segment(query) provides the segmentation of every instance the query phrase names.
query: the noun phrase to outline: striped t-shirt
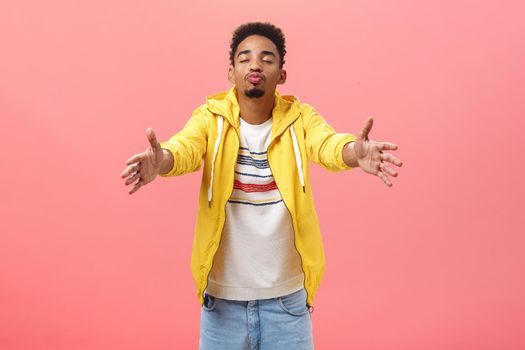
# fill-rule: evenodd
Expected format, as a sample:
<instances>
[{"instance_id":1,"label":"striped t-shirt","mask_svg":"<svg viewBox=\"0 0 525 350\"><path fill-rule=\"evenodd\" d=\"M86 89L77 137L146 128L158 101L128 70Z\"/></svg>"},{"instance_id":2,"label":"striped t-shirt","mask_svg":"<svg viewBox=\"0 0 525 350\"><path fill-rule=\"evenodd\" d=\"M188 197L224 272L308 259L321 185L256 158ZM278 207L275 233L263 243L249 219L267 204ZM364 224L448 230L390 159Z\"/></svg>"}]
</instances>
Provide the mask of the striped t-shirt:
<instances>
[{"instance_id":1,"label":"striped t-shirt","mask_svg":"<svg viewBox=\"0 0 525 350\"><path fill-rule=\"evenodd\" d=\"M240 146L234 176L234 188L226 206L226 220L219 247L212 266L206 291L215 297L232 300L251 300L272 298L292 293L303 288L304 276L301 266L301 260L294 244L294 232L290 214L283 201L272 174L267 157L267 149L270 142L272 123L272 117L262 124L252 125L240 118Z\"/></svg>"}]
</instances>

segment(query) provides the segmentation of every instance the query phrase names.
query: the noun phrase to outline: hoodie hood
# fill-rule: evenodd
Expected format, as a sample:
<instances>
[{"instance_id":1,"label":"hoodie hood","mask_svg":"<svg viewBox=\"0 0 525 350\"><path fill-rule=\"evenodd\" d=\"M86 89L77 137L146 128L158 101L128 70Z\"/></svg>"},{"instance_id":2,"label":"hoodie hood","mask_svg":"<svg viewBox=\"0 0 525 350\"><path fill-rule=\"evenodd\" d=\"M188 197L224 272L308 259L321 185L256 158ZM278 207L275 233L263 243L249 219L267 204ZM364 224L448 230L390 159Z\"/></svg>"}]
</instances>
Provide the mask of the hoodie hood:
<instances>
[{"instance_id":1,"label":"hoodie hood","mask_svg":"<svg viewBox=\"0 0 525 350\"><path fill-rule=\"evenodd\" d=\"M274 92L275 98L274 107L272 111L273 122L272 123L272 141L281 134L299 117L300 111L300 102L298 98L292 95L281 95L277 89ZM237 89L233 85L229 90L214 94L206 97L207 107L210 112L222 116L238 131L240 127L240 118L239 113L240 109L237 97Z\"/></svg>"}]
</instances>

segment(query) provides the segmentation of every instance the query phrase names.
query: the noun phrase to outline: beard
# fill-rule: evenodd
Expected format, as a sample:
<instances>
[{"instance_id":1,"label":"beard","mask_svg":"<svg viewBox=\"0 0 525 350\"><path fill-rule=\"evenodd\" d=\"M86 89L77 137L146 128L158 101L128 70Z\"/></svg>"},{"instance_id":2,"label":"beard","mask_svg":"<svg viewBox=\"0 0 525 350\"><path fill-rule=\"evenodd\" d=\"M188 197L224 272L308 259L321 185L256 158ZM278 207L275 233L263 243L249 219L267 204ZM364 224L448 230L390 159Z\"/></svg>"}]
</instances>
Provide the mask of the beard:
<instances>
[{"instance_id":1,"label":"beard","mask_svg":"<svg viewBox=\"0 0 525 350\"><path fill-rule=\"evenodd\" d=\"M264 96L265 92L264 90L254 87L250 89L245 89L244 93L247 97L252 98L259 98L263 96Z\"/></svg>"}]
</instances>

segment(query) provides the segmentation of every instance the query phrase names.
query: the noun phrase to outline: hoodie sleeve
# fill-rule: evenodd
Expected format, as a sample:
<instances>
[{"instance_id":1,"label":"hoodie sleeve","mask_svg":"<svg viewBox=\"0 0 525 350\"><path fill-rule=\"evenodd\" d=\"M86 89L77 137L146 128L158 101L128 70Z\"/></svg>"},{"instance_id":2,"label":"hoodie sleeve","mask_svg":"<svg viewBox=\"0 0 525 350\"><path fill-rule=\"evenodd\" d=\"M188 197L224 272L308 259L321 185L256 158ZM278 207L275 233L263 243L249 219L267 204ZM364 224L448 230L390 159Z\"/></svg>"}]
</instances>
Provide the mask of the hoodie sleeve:
<instances>
[{"instance_id":1,"label":"hoodie sleeve","mask_svg":"<svg viewBox=\"0 0 525 350\"><path fill-rule=\"evenodd\" d=\"M159 174L163 177L177 176L182 175L199 170L202 165L202 160L206 152L207 146L209 117L201 106L194 111L182 130L175 134L167 141L161 143L161 148L168 150L172 153L174 160L173 168L167 174Z\"/></svg>"},{"instance_id":2,"label":"hoodie sleeve","mask_svg":"<svg viewBox=\"0 0 525 350\"><path fill-rule=\"evenodd\" d=\"M314 162L333 172L344 170L354 169L347 165L343 160L343 148L345 144L357 140L353 134L345 133L336 133L335 131L311 105L303 104L303 123L305 135L305 145L308 158Z\"/></svg>"}]
</instances>

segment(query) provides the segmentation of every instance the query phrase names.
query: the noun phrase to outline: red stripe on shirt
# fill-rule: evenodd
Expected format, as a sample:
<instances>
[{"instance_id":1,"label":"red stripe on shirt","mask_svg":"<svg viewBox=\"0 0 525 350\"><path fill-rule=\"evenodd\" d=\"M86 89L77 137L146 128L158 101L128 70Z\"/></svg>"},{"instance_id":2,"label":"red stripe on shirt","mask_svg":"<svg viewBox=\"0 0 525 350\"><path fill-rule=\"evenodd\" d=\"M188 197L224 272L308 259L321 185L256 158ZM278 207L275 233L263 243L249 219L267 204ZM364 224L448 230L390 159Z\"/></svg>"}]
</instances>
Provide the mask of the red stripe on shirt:
<instances>
[{"instance_id":1,"label":"red stripe on shirt","mask_svg":"<svg viewBox=\"0 0 525 350\"><path fill-rule=\"evenodd\" d=\"M265 192L277 189L277 186L275 181L265 184L247 184L243 183L238 180L234 180L234 189L238 189L243 191L246 192Z\"/></svg>"}]
</instances>

